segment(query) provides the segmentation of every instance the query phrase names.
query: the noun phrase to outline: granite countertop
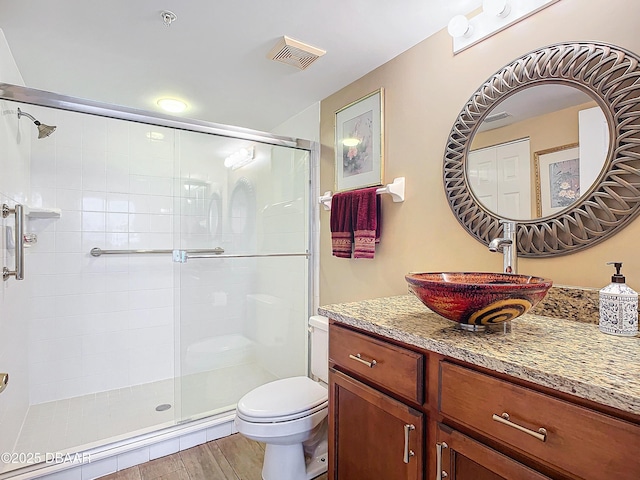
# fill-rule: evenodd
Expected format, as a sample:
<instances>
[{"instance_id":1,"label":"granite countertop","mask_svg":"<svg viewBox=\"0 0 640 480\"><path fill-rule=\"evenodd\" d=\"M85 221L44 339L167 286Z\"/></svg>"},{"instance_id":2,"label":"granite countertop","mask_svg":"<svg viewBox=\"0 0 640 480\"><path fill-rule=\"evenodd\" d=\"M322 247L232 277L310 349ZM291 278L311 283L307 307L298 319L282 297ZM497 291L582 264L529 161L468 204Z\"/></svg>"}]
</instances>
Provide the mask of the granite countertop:
<instances>
[{"instance_id":1,"label":"granite countertop","mask_svg":"<svg viewBox=\"0 0 640 480\"><path fill-rule=\"evenodd\" d=\"M474 333L456 329L453 323L430 311L413 294L319 307L318 312L341 323L470 363L631 413L640 415L640 337L618 337L601 333L596 325L530 314L526 314L512 321L511 333L493 332Z\"/></svg>"}]
</instances>

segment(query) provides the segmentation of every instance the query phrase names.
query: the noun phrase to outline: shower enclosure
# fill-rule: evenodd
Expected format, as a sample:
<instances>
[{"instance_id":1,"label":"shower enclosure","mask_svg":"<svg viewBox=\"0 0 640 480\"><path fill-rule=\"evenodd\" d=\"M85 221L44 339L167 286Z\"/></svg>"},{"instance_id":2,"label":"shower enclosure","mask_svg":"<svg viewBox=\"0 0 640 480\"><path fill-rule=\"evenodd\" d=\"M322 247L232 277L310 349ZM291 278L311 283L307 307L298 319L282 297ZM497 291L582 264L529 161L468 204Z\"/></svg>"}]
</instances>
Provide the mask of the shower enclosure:
<instances>
[{"instance_id":1,"label":"shower enclosure","mask_svg":"<svg viewBox=\"0 0 640 480\"><path fill-rule=\"evenodd\" d=\"M177 428L232 412L238 399L249 390L270 380L307 373L307 319L310 313L311 255L310 227L311 143L252 131L89 102L0 83L0 200L10 210L2 222L0 241L3 265L11 271L23 260L24 280L7 277L0 293L0 371L9 373L7 388L0 395L0 451L12 454L0 463L0 478L43 466L46 454L91 451ZM38 138L38 121L58 127L48 137ZM15 235L21 219L24 232ZM23 219L15 205L23 205Z\"/></svg>"}]
</instances>

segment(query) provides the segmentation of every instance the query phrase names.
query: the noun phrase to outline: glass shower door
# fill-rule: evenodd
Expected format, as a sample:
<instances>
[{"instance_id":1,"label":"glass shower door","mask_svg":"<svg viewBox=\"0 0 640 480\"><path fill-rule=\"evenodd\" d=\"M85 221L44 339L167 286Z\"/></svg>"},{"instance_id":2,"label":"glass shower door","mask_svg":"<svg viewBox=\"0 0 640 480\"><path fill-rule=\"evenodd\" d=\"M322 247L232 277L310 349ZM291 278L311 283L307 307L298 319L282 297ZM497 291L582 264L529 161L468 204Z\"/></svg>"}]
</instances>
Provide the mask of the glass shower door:
<instances>
[{"instance_id":1,"label":"glass shower door","mask_svg":"<svg viewBox=\"0 0 640 480\"><path fill-rule=\"evenodd\" d=\"M27 379L29 328L27 307L29 302L27 281L17 281L15 276L10 276L5 280L0 282L0 339L2 343L0 350L0 381L9 380L0 396L0 452L12 452L17 440L29 407L29 385ZM24 204L29 193L29 170L31 149L30 124L18 122L16 103L0 101L0 192L0 206L6 204L12 211L16 204ZM2 258L1 268L6 268L10 271L16 271L16 216L13 211L5 218L0 214L0 250ZM0 462L0 471L16 468L6 463Z\"/></svg>"},{"instance_id":2,"label":"glass shower door","mask_svg":"<svg viewBox=\"0 0 640 480\"><path fill-rule=\"evenodd\" d=\"M309 152L286 147L183 132L180 137L180 222L178 244L183 256L177 266L176 302L177 308L176 336L178 344L176 359L179 398L178 417L184 421L232 410L241 396L257 386L279 378L306 374L307 344L306 324L309 313Z\"/></svg>"}]
</instances>

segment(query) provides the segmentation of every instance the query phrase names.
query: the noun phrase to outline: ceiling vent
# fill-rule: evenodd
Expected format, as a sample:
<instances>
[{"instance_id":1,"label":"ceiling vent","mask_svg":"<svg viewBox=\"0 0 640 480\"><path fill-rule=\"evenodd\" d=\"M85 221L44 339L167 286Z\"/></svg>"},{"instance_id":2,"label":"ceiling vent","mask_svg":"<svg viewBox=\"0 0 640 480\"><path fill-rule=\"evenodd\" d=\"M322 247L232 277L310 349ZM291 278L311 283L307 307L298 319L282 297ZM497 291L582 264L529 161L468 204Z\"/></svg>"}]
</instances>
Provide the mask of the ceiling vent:
<instances>
[{"instance_id":1,"label":"ceiling vent","mask_svg":"<svg viewBox=\"0 0 640 480\"><path fill-rule=\"evenodd\" d=\"M493 122L507 118L511 116L512 115L504 111L502 112L497 113L487 116L484 121L490 123L488 122Z\"/></svg>"},{"instance_id":2,"label":"ceiling vent","mask_svg":"<svg viewBox=\"0 0 640 480\"><path fill-rule=\"evenodd\" d=\"M282 62L296 67L303 70L310 66L313 62L326 53L326 51L306 44L285 36L284 35L268 54L266 58L276 61Z\"/></svg>"}]
</instances>

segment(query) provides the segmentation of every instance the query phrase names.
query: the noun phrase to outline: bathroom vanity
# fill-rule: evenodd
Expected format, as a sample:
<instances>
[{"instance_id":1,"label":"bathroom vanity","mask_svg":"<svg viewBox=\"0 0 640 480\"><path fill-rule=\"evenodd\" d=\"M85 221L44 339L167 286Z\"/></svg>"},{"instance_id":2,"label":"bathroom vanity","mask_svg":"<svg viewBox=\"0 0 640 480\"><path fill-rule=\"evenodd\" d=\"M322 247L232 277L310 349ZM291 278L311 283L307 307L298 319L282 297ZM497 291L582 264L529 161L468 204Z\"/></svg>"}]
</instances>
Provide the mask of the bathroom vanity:
<instances>
[{"instance_id":1,"label":"bathroom vanity","mask_svg":"<svg viewBox=\"0 0 640 480\"><path fill-rule=\"evenodd\" d=\"M408 295L320 307L319 313L330 318L329 339L329 359L330 371L329 478L333 480L454 478L474 480L495 479L639 479L640 473L640 337L620 338L601 334L596 326L567 320L527 314L513 321L510 332L473 333L462 331L429 310L414 297Z\"/></svg>"}]
</instances>

